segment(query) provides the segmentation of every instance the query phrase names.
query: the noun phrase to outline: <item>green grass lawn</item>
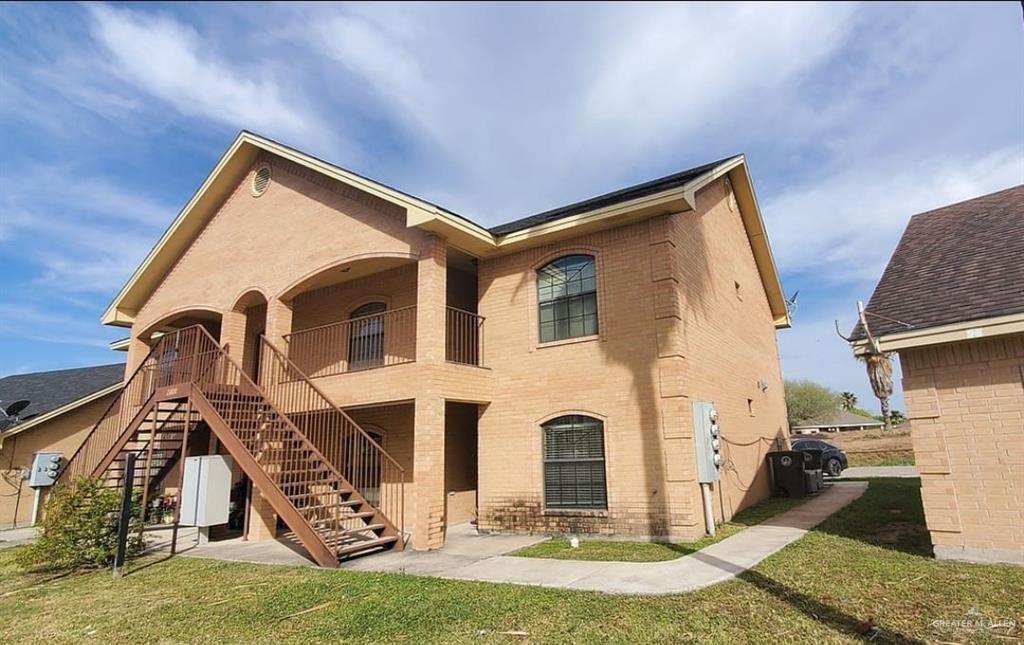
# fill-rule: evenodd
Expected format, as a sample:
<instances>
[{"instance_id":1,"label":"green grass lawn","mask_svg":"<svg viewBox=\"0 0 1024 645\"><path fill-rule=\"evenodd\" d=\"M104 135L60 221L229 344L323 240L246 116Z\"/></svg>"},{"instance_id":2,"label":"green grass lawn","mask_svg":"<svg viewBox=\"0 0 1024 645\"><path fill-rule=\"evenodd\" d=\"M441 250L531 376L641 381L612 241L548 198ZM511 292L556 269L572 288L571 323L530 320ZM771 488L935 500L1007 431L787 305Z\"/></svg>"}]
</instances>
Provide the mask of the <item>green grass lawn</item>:
<instances>
[{"instance_id":1,"label":"green grass lawn","mask_svg":"<svg viewBox=\"0 0 1024 645\"><path fill-rule=\"evenodd\" d=\"M568 539L556 538L521 549L511 554L522 557L574 560L636 562L651 562L675 559L694 552L737 533L745 528L758 524L775 515L807 501L806 499L769 498L738 513L730 521L718 526L715 537L706 536L694 542L682 544L673 544L595 539L582 538L578 548L572 549Z\"/></svg>"},{"instance_id":2,"label":"green grass lawn","mask_svg":"<svg viewBox=\"0 0 1024 645\"><path fill-rule=\"evenodd\" d=\"M11 550L0 551L0 641L14 643L172 643L447 642L482 643L615 642L623 643L858 642L855 626L872 616L882 630L875 642L1008 642L1021 637L1024 568L932 561L922 516L917 480L874 480L864 496L811 532L735 580L689 594L665 597L616 597L602 594L380 574L227 563L187 558L150 558L134 563L128 576L114 581L108 570L60 576L21 573L13 563ZM955 620L974 625L1000 619L1015 619L1017 627L972 631Z\"/></svg>"}]
</instances>

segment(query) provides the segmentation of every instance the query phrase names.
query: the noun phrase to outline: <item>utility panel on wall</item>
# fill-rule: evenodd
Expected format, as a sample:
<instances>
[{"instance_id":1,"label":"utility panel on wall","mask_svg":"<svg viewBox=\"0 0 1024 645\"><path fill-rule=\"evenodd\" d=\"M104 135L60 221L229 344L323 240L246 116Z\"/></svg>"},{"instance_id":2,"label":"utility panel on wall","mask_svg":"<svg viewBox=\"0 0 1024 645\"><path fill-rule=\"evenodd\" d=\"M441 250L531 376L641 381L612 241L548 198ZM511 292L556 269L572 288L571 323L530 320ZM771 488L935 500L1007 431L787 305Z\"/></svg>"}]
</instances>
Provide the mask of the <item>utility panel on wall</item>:
<instances>
[{"instance_id":1,"label":"utility panel on wall","mask_svg":"<svg viewBox=\"0 0 1024 645\"><path fill-rule=\"evenodd\" d=\"M718 427L718 415L713 402L703 401L692 401L694 435L698 470L698 478L700 483L710 483L718 480L721 461L719 428Z\"/></svg>"},{"instance_id":2,"label":"utility panel on wall","mask_svg":"<svg viewBox=\"0 0 1024 645\"><path fill-rule=\"evenodd\" d=\"M232 462L230 457L225 455L210 455L204 456L189 457L185 459L183 483L180 500L180 525L204 527L228 523L232 474Z\"/></svg>"}]
</instances>

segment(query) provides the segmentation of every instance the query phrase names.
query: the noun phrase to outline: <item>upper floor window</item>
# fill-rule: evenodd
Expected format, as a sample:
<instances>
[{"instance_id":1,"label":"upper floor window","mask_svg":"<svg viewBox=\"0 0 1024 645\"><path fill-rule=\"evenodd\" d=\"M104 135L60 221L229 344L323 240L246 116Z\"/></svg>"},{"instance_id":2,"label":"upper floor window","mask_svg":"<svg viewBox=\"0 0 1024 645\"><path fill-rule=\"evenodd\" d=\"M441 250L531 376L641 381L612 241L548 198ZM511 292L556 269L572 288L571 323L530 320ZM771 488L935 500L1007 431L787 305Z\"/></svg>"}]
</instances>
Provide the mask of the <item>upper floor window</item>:
<instances>
[{"instance_id":1,"label":"upper floor window","mask_svg":"<svg viewBox=\"0 0 1024 645\"><path fill-rule=\"evenodd\" d=\"M543 424L544 491L545 507L553 509L607 509L607 502L603 424L599 419L581 415L565 415Z\"/></svg>"},{"instance_id":2,"label":"upper floor window","mask_svg":"<svg viewBox=\"0 0 1024 645\"><path fill-rule=\"evenodd\" d=\"M598 334L596 273L594 256L581 254L561 257L539 269L537 280L539 311L539 342L546 342Z\"/></svg>"},{"instance_id":3,"label":"upper floor window","mask_svg":"<svg viewBox=\"0 0 1024 645\"><path fill-rule=\"evenodd\" d=\"M386 304L382 302L372 302L363 305L352 311L350 317L348 339L348 357L349 369L360 369L382 365L384 358L384 321L383 314L386 309Z\"/></svg>"}]
</instances>

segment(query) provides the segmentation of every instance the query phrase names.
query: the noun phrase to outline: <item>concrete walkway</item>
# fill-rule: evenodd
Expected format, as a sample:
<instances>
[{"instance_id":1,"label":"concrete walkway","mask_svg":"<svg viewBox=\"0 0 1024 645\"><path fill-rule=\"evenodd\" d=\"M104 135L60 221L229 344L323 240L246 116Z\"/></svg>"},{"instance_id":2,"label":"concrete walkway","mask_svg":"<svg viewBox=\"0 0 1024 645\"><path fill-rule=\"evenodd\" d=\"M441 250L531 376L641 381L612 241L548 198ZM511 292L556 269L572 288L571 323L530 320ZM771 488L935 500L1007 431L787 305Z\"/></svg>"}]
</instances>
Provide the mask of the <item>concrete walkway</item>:
<instances>
[{"instance_id":1,"label":"concrete walkway","mask_svg":"<svg viewBox=\"0 0 1024 645\"><path fill-rule=\"evenodd\" d=\"M687 592L725 581L750 568L804 535L807 531L862 495L867 488L867 482L836 482L827 486L822 493L797 507L692 554L670 561L642 563L579 561L514 557L505 554L548 539L543 536L504 535L480 535L468 524L449 528L444 549L426 552L410 550L377 554L344 562L340 568L358 571L389 572L454 579L530 585L621 594L657 595ZM264 542L246 542L236 539L200 544L195 541L195 529L184 528L179 532L178 553L184 556L257 563L314 566L298 543L288 538ZM169 530L150 533L155 539L149 550L166 552L169 545Z\"/></svg>"},{"instance_id":2,"label":"concrete walkway","mask_svg":"<svg viewBox=\"0 0 1024 645\"><path fill-rule=\"evenodd\" d=\"M0 531L0 549L12 547L30 543L36 538L36 528L30 526L13 529L8 529Z\"/></svg>"},{"instance_id":3,"label":"concrete walkway","mask_svg":"<svg viewBox=\"0 0 1024 645\"><path fill-rule=\"evenodd\" d=\"M883 466L851 467L843 471L839 479L887 477L902 478L915 478L920 476L915 466L909 466Z\"/></svg>"},{"instance_id":4,"label":"concrete walkway","mask_svg":"<svg viewBox=\"0 0 1024 645\"><path fill-rule=\"evenodd\" d=\"M483 554L464 547L453 553L449 546L434 552L403 551L374 556L344 564L344 568L367 571L403 572L407 574L436 576L453 579L507 583L621 594L655 595L687 592L725 581L750 568L804 535L807 531L862 495L867 488L866 482L837 482L804 504L695 553L670 561L643 563L574 561ZM483 546L492 536L477 536Z\"/></svg>"}]
</instances>

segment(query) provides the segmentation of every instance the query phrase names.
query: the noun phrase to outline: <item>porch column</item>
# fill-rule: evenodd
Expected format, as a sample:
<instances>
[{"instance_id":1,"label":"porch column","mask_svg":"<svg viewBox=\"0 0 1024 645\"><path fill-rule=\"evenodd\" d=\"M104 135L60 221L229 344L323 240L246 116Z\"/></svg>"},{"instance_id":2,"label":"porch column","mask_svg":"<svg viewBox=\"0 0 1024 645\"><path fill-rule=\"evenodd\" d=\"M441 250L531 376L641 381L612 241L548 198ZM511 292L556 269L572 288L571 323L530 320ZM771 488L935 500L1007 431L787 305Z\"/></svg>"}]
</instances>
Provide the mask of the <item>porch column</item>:
<instances>
[{"instance_id":1,"label":"porch column","mask_svg":"<svg viewBox=\"0 0 1024 645\"><path fill-rule=\"evenodd\" d=\"M226 343L228 355L234 360L241 362L244 350L246 319L244 313L232 310L224 311L222 316L221 333L219 341L223 347Z\"/></svg>"},{"instance_id":2,"label":"porch column","mask_svg":"<svg viewBox=\"0 0 1024 645\"><path fill-rule=\"evenodd\" d=\"M276 298L270 298L267 304L265 335L270 342L282 352L288 352L284 337L292 331L292 304Z\"/></svg>"},{"instance_id":3,"label":"porch column","mask_svg":"<svg viewBox=\"0 0 1024 645\"><path fill-rule=\"evenodd\" d=\"M134 372L141 365L151 348L151 346L135 335L135 331L133 328L128 348L125 370L125 380L131 377Z\"/></svg>"},{"instance_id":4,"label":"porch column","mask_svg":"<svg viewBox=\"0 0 1024 645\"><path fill-rule=\"evenodd\" d=\"M441 365L445 359L445 331L446 327L447 271L446 263L447 245L443 239L435 236L429 236L421 251L417 273L416 352L416 361L422 365L427 366Z\"/></svg>"},{"instance_id":5,"label":"porch column","mask_svg":"<svg viewBox=\"0 0 1024 645\"><path fill-rule=\"evenodd\" d=\"M263 497L257 488L253 486L250 507L248 541L263 541L276 539L277 531L277 517L270 504Z\"/></svg>"},{"instance_id":6,"label":"porch column","mask_svg":"<svg viewBox=\"0 0 1024 645\"><path fill-rule=\"evenodd\" d=\"M445 406L440 383L440 371L445 360L446 292L447 269L446 264L447 245L442 238L430 236L423 245L418 263L417 280L416 356L420 378L420 387L415 400L413 488L416 502L415 521L412 545L417 551L443 547L445 522L444 465Z\"/></svg>"},{"instance_id":7,"label":"porch column","mask_svg":"<svg viewBox=\"0 0 1024 645\"><path fill-rule=\"evenodd\" d=\"M426 396L416 398L414 420L414 485L416 502L412 545L415 550L430 550L442 547L444 543L445 511L444 479L445 471L445 402L440 396Z\"/></svg>"}]
</instances>

